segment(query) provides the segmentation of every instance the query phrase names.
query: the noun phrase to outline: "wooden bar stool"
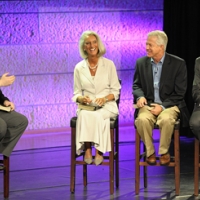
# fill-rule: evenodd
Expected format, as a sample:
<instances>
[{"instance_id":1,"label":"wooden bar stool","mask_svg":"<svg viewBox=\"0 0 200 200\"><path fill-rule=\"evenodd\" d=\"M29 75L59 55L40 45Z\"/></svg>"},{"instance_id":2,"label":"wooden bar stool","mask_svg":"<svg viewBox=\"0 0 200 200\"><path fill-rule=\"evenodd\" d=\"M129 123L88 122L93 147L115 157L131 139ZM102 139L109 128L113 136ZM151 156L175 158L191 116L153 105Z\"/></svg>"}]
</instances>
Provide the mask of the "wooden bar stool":
<instances>
[{"instance_id":1,"label":"wooden bar stool","mask_svg":"<svg viewBox=\"0 0 200 200\"><path fill-rule=\"evenodd\" d=\"M149 165L146 161L146 157L145 150L142 154L140 149L141 143L141 139L139 134L136 128L135 137L135 151L136 155L135 160L135 192L137 196L139 194L140 182L140 166L143 166L144 170L143 169L144 183L144 188L147 188L147 166L149 166ZM178 119L175 124L174 129L174 136L173 134L174 140L174 157L171 156L171 160L168 166L166 167L174 167L175 171L175 194L178 195L179 195L180 191L180 154L179 150L180 146L180 140L179 135L180 135L179 131L180 127L180 120ZM160 167L161 166L159 162L159 161L154 166ZM159 127L155 125L154 128L155 129L159 129ZM160 158L156 157L156 160L160 160L158 159ZM145 149L145 145L143 145L144 147L144 151Z\"/></svg>"},{"instance_id":2,"label":"wooden bar stool","mask_svg":"<svg viewBox=\"0 0 200 200\"><path fill-rule=\"evenodd\" d=\"M199 170L200 166L199 159L200 154L199 149L199 140L195 138L194 145L194 195L197 196L199 195Z\"/></svg>"},{"instance_id":3,"label":"wooden bar stool","mask_svg":"<svg viewBox=\"0 0 200 200\"><path fill-rule=\"evenodd\" d=\"M116 184L116 188L118 188L119 184L119 157L118 153L119 149L119 144L118 139L119 141L119 136L118 117L115 119L110 119L110 127L111 147L111 151L108 156L104 156L104 160L101 165L105 165L109 167L109 178L110 190L110 194L114 194L114 162L115 164L115 172ZM74 193L75 189L76 168L76 165L83 165L83 182L84 186L87 186L87 166L88 166L84 161L84 153L86 152L83 152L79 155L76 154L76 123L77 117L73 117L70 122L71 130L71 163L70 184L70 189L71 193ZM77 160L78 156L79 157L83 155L83 160ZM94 161L91 165L95 165ZM96 156L93 156L93 160L94 158Z\"/></svg>"},{"instance_id":4,"label":"wooden bar stool","mask_svg":"<svg viewBox=\"0 0 200 200\"><path fill-rule=\"evenodd\" d=\"M3 177L4 193L4 198L8 198L9 196L9 157L3 155L3 159L1 160L0 161L0 170L3 171Z\"/></svg>"}]
</instances>

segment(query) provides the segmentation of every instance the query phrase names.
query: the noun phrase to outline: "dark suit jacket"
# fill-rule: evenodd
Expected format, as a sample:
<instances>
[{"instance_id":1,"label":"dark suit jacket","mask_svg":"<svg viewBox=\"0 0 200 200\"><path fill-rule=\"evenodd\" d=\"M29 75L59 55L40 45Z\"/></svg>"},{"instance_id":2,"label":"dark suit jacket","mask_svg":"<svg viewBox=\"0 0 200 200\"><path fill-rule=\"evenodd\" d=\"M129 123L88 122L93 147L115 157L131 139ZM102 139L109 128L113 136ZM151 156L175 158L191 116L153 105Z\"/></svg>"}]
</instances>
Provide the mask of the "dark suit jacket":
<instances>
[{"instance_id":1,"label":"dark suit jacket","mask_svg":"<svg viewBox=\"0 0 200 200\"><path fill-rule=\"evenodd\" d=\"M186 106L184 99L187 87L187 71L186 64L184 60L176 56L166 53L162 69L160 80L159 93L162 104L166 109L173 106L178 106L181 112L180 115L185 117L181 119L184 126L188 126L189 117L189 113ZM146 56L137 60L135 68L133 87L134 102L136 103L137 98L141 97L145 97L149 103L154 102L154 96L153 75L151 62L151 58Z\"/></svg>"},{"instance_id":2,"label":"dark suit jacket","mask_svg":"<svg viewBox=\"0 0 200 200\"><path fill-rule=\"evenodd\" d=\"M0 103L2 106L5 100L10 100L8 98L4 96L1 90L0 91Z\"/></svg>"}]
</instances>

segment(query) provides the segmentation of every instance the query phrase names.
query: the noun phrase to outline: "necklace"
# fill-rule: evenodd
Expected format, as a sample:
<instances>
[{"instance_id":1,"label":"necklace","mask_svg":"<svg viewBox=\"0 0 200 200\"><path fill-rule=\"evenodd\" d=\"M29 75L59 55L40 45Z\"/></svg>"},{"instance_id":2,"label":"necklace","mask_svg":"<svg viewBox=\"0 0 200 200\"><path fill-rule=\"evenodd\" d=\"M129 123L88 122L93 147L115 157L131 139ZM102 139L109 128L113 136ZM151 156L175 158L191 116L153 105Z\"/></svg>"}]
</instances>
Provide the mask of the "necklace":
<instances>
[{"instance_id":1,"label":"necklace","mask_svg":"<svg viewBox=\"0 0 200 200\"><path fill-rule=\"evenodd\" d=\"M98 65L98 62L95 66L91 67L88 61L87 59L87 61L88 67L93 71L95 71Z\"/></svg>"}]
</instances>

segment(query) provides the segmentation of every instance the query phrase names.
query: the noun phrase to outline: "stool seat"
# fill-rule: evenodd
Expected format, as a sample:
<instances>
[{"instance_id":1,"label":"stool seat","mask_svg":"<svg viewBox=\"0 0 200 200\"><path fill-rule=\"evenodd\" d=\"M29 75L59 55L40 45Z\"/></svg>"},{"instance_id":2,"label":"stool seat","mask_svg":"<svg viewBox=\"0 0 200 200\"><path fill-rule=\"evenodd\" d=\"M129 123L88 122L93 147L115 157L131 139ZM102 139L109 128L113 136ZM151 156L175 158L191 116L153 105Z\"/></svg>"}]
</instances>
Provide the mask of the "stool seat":
<instances>
[{"instance_id":1,"label":"stool seat","mask_svg":"<svg viewBox=\"0 0 200 200\"><path fill-rule=\"evenodd\" d=\"M174 130L179 130L180 128L180 119L177 119L177 120L174 125ZM154 129L159 129L159 126L156 124L154 124Z\"/></svg>"},{"instance_id":2,"label":"stool seat","mask_svg":"<svg viewBox=\"0 0 200 200\"><path fill-rule=\"evenodd\" d=\"M76 125L77 117L72 117L70 121L70 127L72 128L76 128Z\"/></svg>"},{"instance_id":3,"label":"stool seat","mask_svg":"<svg viewBox=\"0 0 200 200\"><path fill-rule=\"evenodd\" d=\"M118 124L118 121L114 118L110 118L110 128L112 129L117 128ZM76 125L77 117L72 117L70 121L70 127L72 128L76 128Z\"/></svg>"}]
</instances>

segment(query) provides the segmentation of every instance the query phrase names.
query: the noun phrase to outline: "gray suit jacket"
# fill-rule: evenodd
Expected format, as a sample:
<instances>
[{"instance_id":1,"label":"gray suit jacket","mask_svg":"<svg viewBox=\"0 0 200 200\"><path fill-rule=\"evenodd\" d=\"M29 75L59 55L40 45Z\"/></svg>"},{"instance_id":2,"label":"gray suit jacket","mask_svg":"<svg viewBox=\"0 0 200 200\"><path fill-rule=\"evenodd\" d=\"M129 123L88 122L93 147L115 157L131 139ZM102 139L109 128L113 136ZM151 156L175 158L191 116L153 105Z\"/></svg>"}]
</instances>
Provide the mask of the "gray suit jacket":
<instances>
[{"instance_id":1,"label":"gray suit jacket","mask_svg":"<svg viewBox=\"0 0 200 200\"><path fill-rule=\"evenodd\" d=\"M183 115L185 119L181 119L184 124L188 126L189 115L184 98L186 92L187 86L187 71L186 64L184 60L176 56L166 53L162 69L160 81L159 92L160 98L164 107L167 108L174 106L178 106L181 112L181 116ZM153 75L151 61L150 57L145 56L137 60L135 68L135 72L134 76L133 87L134 102L136 103L137 98L142 96L146 98L149 104L150 103L154 102L154 96Z\"/></svg>"},{"instance_id":2,"label":"gray suit jacket","mask_svg":"<svg viewBox=\"0 0 200 200\"><path fill-rule=\"evenodd\" d=\"M193 99L195 103L200 104L200 57L198 57L197 59L196 57L195 66L195 72L193 84L192 93Z\"/></svg>"}]
</instances>

